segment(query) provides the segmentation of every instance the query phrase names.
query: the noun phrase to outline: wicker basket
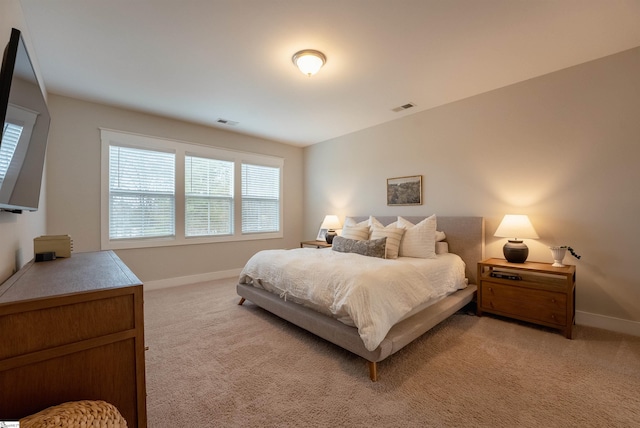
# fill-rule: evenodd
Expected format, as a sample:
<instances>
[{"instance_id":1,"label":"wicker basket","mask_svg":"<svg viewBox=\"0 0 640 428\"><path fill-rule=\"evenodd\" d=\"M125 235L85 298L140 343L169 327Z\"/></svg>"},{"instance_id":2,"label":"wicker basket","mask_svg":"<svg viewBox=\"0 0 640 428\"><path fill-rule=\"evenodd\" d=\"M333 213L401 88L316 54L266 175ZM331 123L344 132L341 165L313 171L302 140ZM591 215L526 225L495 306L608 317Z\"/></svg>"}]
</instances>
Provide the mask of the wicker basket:
<instances>
[{"instance_id":1,"label":"wicker basket","mask_svg":"<svg viewBox=\"0 0 640 428\"><path fill-rule=\"evenodd\" d=\"M86 427L105 428L127 428L127 423L115 406L103 401L93 401L85 400L81 401L69 402L50 407L35 414L26 417L20 420L20 428L82 428Z\"/></svg>"}]
</instances>

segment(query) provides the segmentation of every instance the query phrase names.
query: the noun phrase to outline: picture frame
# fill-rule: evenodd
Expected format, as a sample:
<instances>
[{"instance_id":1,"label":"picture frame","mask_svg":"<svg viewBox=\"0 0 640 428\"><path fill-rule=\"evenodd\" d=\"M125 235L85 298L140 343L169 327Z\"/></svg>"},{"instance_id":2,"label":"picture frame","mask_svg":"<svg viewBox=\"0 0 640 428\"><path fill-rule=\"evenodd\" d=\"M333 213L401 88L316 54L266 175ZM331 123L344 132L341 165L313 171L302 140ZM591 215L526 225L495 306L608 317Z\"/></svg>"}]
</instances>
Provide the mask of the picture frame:
<instances>
[{"instance_id":1,"label":"picture frame","mask_svg":"<svg viewBox=\"0 0 640 428\"><path fill-rule=\"evenodd\" d=\"M422 175L415 175L413 176L408 176L389 178L387 180L387 205L390 206L413 205L422 205Z\"/></svg>"},{"instance_id":2,"label":"picture frame","mask_svg":"<svg viewBox=\"0 0 640 428\"><path fill-rule=\"evenodd\" d=\"M325 241L326 243L326 235L328 231L328 229L320 228L316 239L318 241Z\"/></svg>"}]
</instances>

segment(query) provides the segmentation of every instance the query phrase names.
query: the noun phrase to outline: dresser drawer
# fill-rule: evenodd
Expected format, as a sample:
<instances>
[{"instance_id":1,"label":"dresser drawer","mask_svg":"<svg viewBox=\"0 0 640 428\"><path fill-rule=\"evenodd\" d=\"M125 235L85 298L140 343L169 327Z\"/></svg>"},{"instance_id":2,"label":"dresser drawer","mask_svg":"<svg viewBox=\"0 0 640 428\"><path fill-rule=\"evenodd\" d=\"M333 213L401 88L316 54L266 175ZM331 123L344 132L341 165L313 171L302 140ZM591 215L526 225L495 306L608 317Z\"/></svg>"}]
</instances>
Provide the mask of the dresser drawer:
<instances>
[{"instance_id":1,"label":"dresser drawer","mask_svg":"<svg viewBox=\"0 0 640 428\"><path fill-rule=\"evenodd\" d=\"M528 321L547 323L561 326L567 323L567 298L566 294L515 286L505 285L484 280L481 289L481 305L483 310L514 317Z\"/></svg>"},{"instance_id":2,"label":"dresser drawer","mask_svg":"<svg viewBox=\"0 0 640 428\"><path fill-rule=\"evenodd\" d=\"M97 291L83 301L70 304L41 308L35 308L5 315L0 309L0 330L4 334L0 343L0 358L8 358L104 336L136 328L134 314L135 295L128 289L116 289L105 291ZM29 303L22 305L28 307Z\"/></svg>"}]
</instances>

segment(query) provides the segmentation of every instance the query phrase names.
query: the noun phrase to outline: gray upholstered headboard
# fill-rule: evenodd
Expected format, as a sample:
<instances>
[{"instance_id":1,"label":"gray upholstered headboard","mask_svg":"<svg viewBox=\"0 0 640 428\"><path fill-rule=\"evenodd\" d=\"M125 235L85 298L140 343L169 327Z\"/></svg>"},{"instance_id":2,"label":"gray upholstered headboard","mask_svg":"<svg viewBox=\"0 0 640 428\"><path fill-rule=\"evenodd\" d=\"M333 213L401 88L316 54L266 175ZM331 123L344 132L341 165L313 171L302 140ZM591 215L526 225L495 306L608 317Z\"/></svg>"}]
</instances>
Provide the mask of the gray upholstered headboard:
<instances>
[{"instance_id":1,"label":"gray upholstered headboard","mask_svg":"<svg viewBox=\"0 0 640 428\"><path fill-rule=\"evenodd\" d=\"M449 252L459 255L464 261L466 265L466 274L470 284L477 284L477 263L484 259L484 217L460 216L437 216L437 230L445 232L449 248ZM373 216L385 226L394 222L397 220L397 216ZM425 219L427 216L402 216L407 220L415 224ZM370 216L349 216L358 222L367 220Z\"/></svg>"}]
</instances>

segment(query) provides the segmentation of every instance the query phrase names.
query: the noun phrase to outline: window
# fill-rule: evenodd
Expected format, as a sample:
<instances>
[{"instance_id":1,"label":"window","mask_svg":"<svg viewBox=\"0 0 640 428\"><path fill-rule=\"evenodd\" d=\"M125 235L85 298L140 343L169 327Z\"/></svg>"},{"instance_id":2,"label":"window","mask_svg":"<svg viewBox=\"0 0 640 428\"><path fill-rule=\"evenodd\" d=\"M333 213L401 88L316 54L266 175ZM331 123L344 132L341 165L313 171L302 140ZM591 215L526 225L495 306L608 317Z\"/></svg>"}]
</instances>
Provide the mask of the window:
<instances>
[{"instance_id":1,"label":"window","mask_svg":"<svg viewBox=\"0 0 640 428\"><path fill-rule=\"evenodd\" d=\"M151 150L111 145L109 149L109 239L165 237L175 236L175 154Z\"/></svg>"},{"instance_id":2,"label":"window","mask_svg":"<svg viewBox=\"0 0 640 428\"><path fill-rule=\"evenodd\" d=\"M280 169L278 168L242 163L242 233L249 233L272 232L278 230L280 213L280 203L279 199L280 193Z\"/></svg>"},{"instance_id":3,"label":"window","mask_svg":"<svg viewBox=\"0 0 640 428\"><path fill-rule=\"evenodd\" d=\"M246 153L102 129L102 219L101 223L102 249L116 249L274 238L282 237L282 177L283 159L269 156Z\"/></svg>"},{"instance_id":4,"label":"window","mask_svg":"<svg viewBox=\"0 0 640 428\"><path fill-rule=\"evenodd\" d=\"M234 185L233 187L234 167L234 162L211 159L188 155L185 159L186 231L186 236L229 235L233 232Z\"/></svg>"}]
</instances>

